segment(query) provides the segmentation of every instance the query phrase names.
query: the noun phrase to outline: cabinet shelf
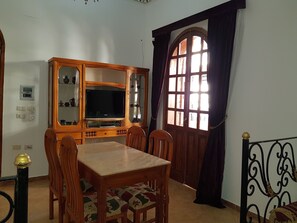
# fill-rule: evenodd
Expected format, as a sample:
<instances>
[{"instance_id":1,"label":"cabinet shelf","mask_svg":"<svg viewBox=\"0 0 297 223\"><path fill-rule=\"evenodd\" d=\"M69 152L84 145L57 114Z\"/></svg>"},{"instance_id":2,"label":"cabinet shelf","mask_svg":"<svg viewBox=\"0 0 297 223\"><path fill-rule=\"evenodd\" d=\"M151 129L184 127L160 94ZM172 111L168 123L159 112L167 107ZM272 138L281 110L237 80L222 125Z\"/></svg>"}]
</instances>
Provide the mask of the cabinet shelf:
<instances>
[{"instance_id":1,"label":"cabinet shelf","mask_svg":"<svg viewBox=\"0 0 297 223\"><path fill-rule=\"evenodd\" d=\"M125 119L123 118L86 118L83 120L88 121L103 121L101 122L108 121L121 121Z\"/></svg>"},{"instance_id":2,"label":"cabinet shelf","mask_svg":"<svg viewBox=\"0 0 297 223\"><path fill-rule=\"evenodd\" d=\"M87 87L94 86L98 86L113 87L118 88L125 89L125 85L123 84L112 82L103 82L91 81L87 81L85 82Z\"/></svg>"}]
</instances>

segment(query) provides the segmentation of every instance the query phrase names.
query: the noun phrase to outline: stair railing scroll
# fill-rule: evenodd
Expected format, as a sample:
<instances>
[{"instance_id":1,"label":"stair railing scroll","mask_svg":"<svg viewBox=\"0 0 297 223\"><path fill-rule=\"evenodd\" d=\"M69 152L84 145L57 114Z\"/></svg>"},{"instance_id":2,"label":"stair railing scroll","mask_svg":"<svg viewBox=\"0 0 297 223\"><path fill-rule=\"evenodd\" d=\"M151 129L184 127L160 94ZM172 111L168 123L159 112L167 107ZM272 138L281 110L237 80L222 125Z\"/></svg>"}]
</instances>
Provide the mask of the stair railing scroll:
<instances>
[{"instance_id":1,"label":"stair railing scroll","mask_svg":"<svg viewBox=\"0 0 297 223\"><path fill-rule=\"evenodd\" d=\"M241 196L240 223L251 223L253 219L249 213L253 213L257 216L256 219L258 223L262 223L268 222L269 212L272 209L291 202L291 194L286 188L291 180L297 182L297 177L293 142L297 143L297 137L285 138L254 142L249 142L250 134L246 132L242 136L242 165ZM248 197L257 196L257 193L263 195L268 198L268 202L265 204L264 211L259 207L257 203L248 203ZM297 153L297 148L295 148L295 149Z\"/></svg>"},{"instance_id":2,"label":"stair railing scroll","mask_svg":"<svg viewBox=\"0 0 297 223\"><path fill-rule=\"evenodd\" d=\"M17 156L15 160L15 164L17 168L17 176L12 176L4 177L0 178L0 182L14 181L14 200L10 195L3 191L0 191L0 196L4 197L7 201L9 205L9 209L7 215L2 219L0 219L0 223L4 223L8 221L11 217L14 211L14 218L13 223L28 223L28 172L29 166L31 162L30 156L25 153Z\"/></svg>"}]
</instances>

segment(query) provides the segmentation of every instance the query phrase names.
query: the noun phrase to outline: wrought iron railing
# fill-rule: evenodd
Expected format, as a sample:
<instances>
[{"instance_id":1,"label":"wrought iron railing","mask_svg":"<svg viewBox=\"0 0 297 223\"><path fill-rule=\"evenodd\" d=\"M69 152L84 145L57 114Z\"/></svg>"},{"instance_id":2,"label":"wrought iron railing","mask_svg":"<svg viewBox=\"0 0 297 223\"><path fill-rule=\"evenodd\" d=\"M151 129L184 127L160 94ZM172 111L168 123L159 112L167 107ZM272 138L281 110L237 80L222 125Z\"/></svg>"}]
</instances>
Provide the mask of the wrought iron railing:
<instances>
[{"instance_id":1,"label":"wrought iron railing","mask_svg":"<svg viewBox=\"0 0 297 223\"><path fill-rule=\"evenodd\" d=\"M4 223L11 219L13 213L14 214L13 221L15 223L28 223L28 168L31 162L30 157L26 154L19 154L16 158L15 163L17 170L17 175L15 176L4 177L0 178L0 182L14 181L14 200L10 195L4 191L0 191L0 196L2 196L8 203L9 208L7 213L3 215L3 219L0 219L0 223Z\"/></svg>"},{"instance_id":2,"label":"wrought iron railing","mask_svg":"<svg viewBox=\"0 0 297 223\"><path fill-rule=\"evenodd\" d=\"M296 197L296 184L292 186L297 180L297 176L295 158L295 153L297 153L297 137L284 138L254 142L249 142L250 137L248 133L243 133L242 150L242 169L241 192L241 200L240 223L262 222L264 223L268 222L269 213L272 209L285 204L292 202L292 195Z\"/></svg>"}]
</instances>

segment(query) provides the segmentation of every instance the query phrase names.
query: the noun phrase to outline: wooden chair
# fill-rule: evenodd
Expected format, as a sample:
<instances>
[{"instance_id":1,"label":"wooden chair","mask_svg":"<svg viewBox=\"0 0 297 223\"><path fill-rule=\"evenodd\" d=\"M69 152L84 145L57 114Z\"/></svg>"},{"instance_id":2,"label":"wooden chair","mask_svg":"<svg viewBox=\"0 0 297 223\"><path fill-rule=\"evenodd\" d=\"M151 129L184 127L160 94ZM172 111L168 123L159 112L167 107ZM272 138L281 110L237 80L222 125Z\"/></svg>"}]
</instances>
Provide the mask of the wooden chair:
<instances>
[{"instance_id":1,"label":"wooden chair","mask_svg":"<svg viewBox=\"0 0 297 223\"><path fill-rule=\"evenodd\" d=\"M75 140L70 136L64 136L61 143L60 153L60 157L61 167L65 181L66 187L65 217L66 223L71 222L77 223L90 222L95 222L97 218L97 195L95 192L88 194L83 194L80 185L77 156L78 152L77 146ZM120 218L122 223L127 223L127 213L128 207L127 203L112 194L108 193L106 203L107 201L107 221L119 219Z\"/></svg>"},{"instance_id":2,"label":"wooden chair","mask_svg":"<svg viewBox=\"0 0 297 223\"><path fill-rule=\"evenodd\" d=\"M152 131L149 137L149 144L148 153L163 159L170 161L172 161L173 153L173 139L172 137L167 131L163 130L155 130L153 131Z\"/></svg>"},{"instance_id":3,"label":"wooden chair","mask_svg":"<svg viewBox=\"0 0 297 223\"><path fill-rule=\"evenodd\" d=\"M46 130L44 137L44 143L46 155L48 161L49 167L49 219L53 219L54 215L54 201L58 200L58 202L59 208L58 206L59 213L58 215L59 223L63 223L64 205L65 199L63 195L63 180L61 168L59 159L57 153L57 141L56 132L52 129L50 128Z\"/></svg>"},{"instance_id":4,"label":"wooden chair","mask_svg":"<svg viewBox=\"0 0 297 223\"><path fill-rule=\"evenodd\" d=\"M147 220L147 211L151 209L156 208L157 204L156 200L156 193L157 189L154 182L150 182L146 183L139 183L132 186L128 186L121 188L117 188L115 192L122 199L129 203L129 210L133 212L133 223L141 223L141 213L143 216L143 222L148 223L156 221L156 217L151 219ZM149 139L149 144L148 153L163 159L170 161L172 161L173 153L173 139L171 135L167 131L163 130L155 130L150 133ZM167 213L167 206L165 210Z\"/></svg>"},{"instance_id":5,"label":"wooden chair","mask_svg":"<svg viewBox=\"0 0 297 223\"><path fill-rule=\"evenodd\" d=\"M128 129L126 137L126 145L133 148L137 149L144 152L146 148L146 134L144 130L141 127L137 126L133 126Z\"/></svg>"},{"instance_id":6,"label":"wooden chair","mask_svg":"<svg viewBox=\"0 0 297 223\"><path fill-rule=\"evenodd\" d=\"M58 208L59 212L58 215L59 223L63 223L63 220L65 201L64 183L60 162L58 155L57 138L55 130L51 128L48 128L45 133L44 138L44 143L46 155L48 161L49 171L49 219L54 219L54 201L58 201ZM92 185L83 179L80 179L80 185L83 192L86 192L92 188Z\"/></svg>"}]
</instances>

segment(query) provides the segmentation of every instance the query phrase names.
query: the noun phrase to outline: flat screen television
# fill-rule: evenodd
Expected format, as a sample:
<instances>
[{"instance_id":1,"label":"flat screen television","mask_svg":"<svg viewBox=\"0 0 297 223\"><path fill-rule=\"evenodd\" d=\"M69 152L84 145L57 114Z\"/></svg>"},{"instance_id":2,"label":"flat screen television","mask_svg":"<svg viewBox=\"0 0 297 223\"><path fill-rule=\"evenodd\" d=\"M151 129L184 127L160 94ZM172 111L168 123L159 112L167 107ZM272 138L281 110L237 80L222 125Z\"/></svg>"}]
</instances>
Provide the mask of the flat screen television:
<instances>
[{"instance_id":1,"label":"flat screen television","mask_svg":"<svg viewBox=\"0 0 297 223\"><path fill-rule=\"evenodd\" d=\"M87 89L86 92L86 99L85 118L124 118L125 116L125 91L123 90L113 90L109 89L107 90L91 89Z\"/></svg>"}]
</instances>

